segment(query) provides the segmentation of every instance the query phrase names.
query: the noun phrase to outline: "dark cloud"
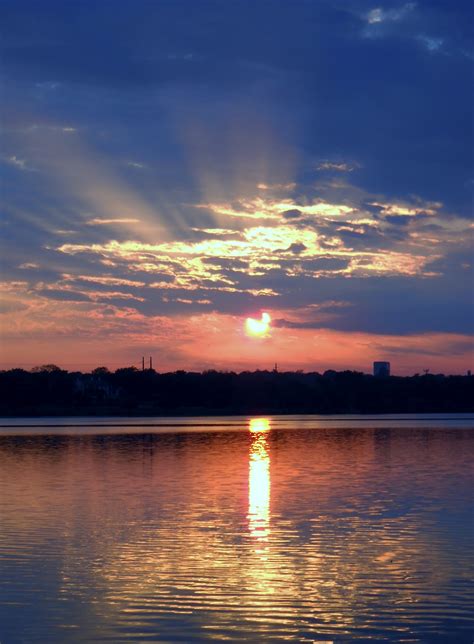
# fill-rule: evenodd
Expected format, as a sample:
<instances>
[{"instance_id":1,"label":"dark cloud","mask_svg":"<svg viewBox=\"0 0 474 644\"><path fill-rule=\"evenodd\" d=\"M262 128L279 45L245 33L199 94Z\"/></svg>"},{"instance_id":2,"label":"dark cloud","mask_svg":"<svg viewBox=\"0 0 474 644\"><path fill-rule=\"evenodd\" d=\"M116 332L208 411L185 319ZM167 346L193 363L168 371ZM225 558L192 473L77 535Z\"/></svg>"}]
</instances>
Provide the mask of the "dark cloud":
<instances>
[{"instance_id":1,"label":"dark cloud","mask_svg":"<svg viewBox=\"0 0 474 644\"><path fill-rule=\"evenodd\" d=\"M37 294L48 299L58 300L62 301L79 302L87 302L92 301L90 297L86 294L78 291L67 290L47 289L39 289L34 292Z\"/></svg>"},{"instance_id":2,"label":"dark cloud","mask_svg":"<svg viewBox=\"0 0 474 644\"><path fill-rule=\"evenodd\" d=\"M300 210L296 209L292 209L286 211L282 213L283 218L289 220L297 219L301 217L302 216L302 212Z\"/></svg>"},{"instance_id":3,"label":"dark cloud","mask_svg":"<svg viewBox=\"0 0 474 644\"><path fill-rule=\"evenodd\" d=\"M302 243L293 243L287 248L287 252L288 251L295 254L299 254L306 250L308 248Z\"/></svg>"},{"instance_id":4,"label":"dark cloud","mask_svg":"<svg viewBox=\"0 0 474 644\"><path fill-rule=\"evenodd\" d=\"M391 224L398 226L408 226L411 222L412 224L411 217L402 215L387 215L384 220Z\"/></svg>"},{"instance_id":5,"label":"dark cloud","mask_svg":"<svg viewBox=\"0 0 474 644\"><path fill-rule=\"evenodd\" d=\"M334 227L334 233L343 240L346 245L358 249L382 248L391 246L392 242L385 239L386 235L394 234L387 231L382 232L369 226L357 226L353 228L347 227L343 229L340 227Z\"/></svg>"},{"instance_id":6,"label":"dark cloud","mask_svg":"<svg viewBox=\"0 0 474 644\"><path fill-rule=\"evenodd\" d=\"M418 354L427 356L438 357L446 354L460 356L471 354L473 349L473 342L464 340L453 340L447 339L440 347L431 349L427 348L419 347L416 351ZM375 350L379 350L382 355L391 355L395 356L400 355L408 355L413 354L413 347L409 347L386 345L378 343L374 343L372 347Z\"/></svg>"},{"instance_id":7,"label":"dark cloud","mask_svg":"<svg viewBox=\"0 0 474 644\"><path fill-rule=\"evenodd\" d=\"M348 267L350 260L343 258L320 257L313 259L305 260L304 264L304 268L309 271L335 271L342 270Z\"/></svg>"}]
</instances>

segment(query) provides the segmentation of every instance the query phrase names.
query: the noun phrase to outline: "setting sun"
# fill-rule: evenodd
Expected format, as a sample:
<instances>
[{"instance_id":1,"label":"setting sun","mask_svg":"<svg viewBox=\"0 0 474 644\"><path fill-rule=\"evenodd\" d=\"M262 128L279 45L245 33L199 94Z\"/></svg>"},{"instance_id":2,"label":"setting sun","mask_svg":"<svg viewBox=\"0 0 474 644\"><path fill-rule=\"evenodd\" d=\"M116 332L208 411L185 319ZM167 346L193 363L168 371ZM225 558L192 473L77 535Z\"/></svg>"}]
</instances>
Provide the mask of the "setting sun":
<instances>
[{"instance_id":1,"label":"setting sun","mask_svg":"<svg viewBox=\"0 0 474 644\"><path fill-rule=\"evenodd\" d=\"M245 324L246 333L251 336L264 336L268 332L271 320L270 314L263 312L260 320L252 318L247 318Z\"/></svg>"}]
</instances>

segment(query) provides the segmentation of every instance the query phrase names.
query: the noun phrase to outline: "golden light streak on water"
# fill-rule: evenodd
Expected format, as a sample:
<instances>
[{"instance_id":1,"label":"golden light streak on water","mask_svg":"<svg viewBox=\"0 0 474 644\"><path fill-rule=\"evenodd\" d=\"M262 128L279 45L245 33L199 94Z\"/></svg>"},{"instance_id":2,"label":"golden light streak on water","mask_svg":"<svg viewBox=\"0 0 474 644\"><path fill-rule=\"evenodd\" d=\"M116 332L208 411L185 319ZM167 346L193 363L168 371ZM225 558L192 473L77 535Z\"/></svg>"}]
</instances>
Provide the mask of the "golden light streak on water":
<instances>
[{"instance_id":1,"label":"golden light streak on water","mask_svg":"<svg viewBox=\"0 0 474 644\"><path fill-rule=\"evenodd\" d=\"M270 424L270 420L267 418L254 418L249 421L249 431L252 433L258 433L269 432L271 428Z\"/></svg>"},{"instance_id":2,"label":"golden light streak on water","mask_svg":"<svg viewBox=\"0 0 474 644\"><path fill-rule=\"evenodd\" d=\"M267 439L267 434L270 430L270 421L266 418L256 418L249 421L249 430L252 435L249 458L249 494L248 517L250 535L259 541L266 540L270 533L270 490L271 486L270 475L270 458Z\"/></svg>"}]
</instances>

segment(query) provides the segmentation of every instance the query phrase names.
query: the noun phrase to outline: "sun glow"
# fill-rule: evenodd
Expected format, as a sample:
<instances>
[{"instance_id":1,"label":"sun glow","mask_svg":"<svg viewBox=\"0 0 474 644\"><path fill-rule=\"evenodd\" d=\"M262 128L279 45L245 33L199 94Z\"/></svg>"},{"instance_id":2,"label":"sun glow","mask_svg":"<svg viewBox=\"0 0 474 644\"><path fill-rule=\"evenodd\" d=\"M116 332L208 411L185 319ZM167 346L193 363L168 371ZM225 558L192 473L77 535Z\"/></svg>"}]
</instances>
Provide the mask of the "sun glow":
<instances>
[{"instance_id":1,"label":"sun glow","mask_svg":"<svg viewBox=\"0 0 474 644\"><path fill-rule=\"evenodd\" d=\"M247 318L245 324L246 333L251 336L262 336L266 335L269 329L271 318L268 313L264 312L259 320L252 318Z\"/></svg>"}]
</instances>

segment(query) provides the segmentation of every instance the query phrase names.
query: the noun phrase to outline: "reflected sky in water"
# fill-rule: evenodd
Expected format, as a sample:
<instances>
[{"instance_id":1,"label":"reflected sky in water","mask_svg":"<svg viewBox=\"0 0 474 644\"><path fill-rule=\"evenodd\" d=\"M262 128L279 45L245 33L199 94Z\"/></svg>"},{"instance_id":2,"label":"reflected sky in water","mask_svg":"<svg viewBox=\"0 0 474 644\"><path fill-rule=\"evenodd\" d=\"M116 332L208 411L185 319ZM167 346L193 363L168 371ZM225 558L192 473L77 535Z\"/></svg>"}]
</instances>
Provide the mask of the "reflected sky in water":
<instances>
[{"instance_id":1,"label":"reflected sky in water","mask_svg":"<svg viewBox=\"0 0 474 644\"><path fill-rule=\"evenodd\" d=\"M416 421L397 427L337 427L293 420L291 429L278 419L256 418L233 422L231 429L150 433L89 434L81 429L69 434L0 435L0 640L3 644L31 642L253 641L342 642L371 641L472 643L473 635L473 480L474 430L461 426L416 427Z\"/></svg>"}]
</instances>

